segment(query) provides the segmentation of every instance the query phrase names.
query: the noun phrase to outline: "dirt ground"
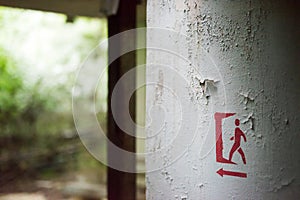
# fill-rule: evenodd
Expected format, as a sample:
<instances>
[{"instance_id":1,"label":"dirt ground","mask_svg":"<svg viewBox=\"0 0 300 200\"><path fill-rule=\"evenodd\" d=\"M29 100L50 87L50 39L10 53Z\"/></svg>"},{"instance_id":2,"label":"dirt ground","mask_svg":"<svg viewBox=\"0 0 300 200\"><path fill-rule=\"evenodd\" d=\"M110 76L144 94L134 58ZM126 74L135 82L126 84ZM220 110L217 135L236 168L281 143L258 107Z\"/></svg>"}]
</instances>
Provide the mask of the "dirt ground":
<instances>
[{"instance_id":1,"label":"dirt ground","mask_svg":"<svg viewBox=\"0 0 300 200\"><path fill-rule=\"evenodd\" d=\"M101 184L89 183L82 177L72 178L65 176L66 177L61 177L55 180L31 180L28 178L24 179L20 179L8 182L0 185L0 200L106 200L106 184ZM145 200L145 188L138 188L137 200Z\"/></svg>"},{"instance_id":2,"label":"dirt ground","mask_svg":"<svg viewBox=\"0 0 300 200\"><path fill-rule=\"evenodd\" d=\"M36 181L26 180L20 180L16 181L12 181L7 183L0 186L0 200L62 200L66 199L61 192L61 191L55 188L51 188L39 187Z\"/></svg>"}]
</instances>

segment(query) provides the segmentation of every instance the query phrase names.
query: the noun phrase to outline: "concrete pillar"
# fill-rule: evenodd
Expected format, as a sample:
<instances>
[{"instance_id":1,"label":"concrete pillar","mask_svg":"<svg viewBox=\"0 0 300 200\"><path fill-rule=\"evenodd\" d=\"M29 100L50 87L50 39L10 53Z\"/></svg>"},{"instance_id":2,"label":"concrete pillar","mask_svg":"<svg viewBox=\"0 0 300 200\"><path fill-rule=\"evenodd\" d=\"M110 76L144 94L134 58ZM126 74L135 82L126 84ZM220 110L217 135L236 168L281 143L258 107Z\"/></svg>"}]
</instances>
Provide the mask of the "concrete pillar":
<instances>
[{"instance_id":1,"label":"concrete pillar","mask_svg":"<svg viewBox=\"0 0 300 200\"><path fill-rule=\"evenodd\" d=\"M299 119L300 103L299 29L299 2L294 0L280 1L255 0L239 1L229 1L171 0L167 1L149 0L147 10L147 28L156 27L154 31L148 31L147 44L147 103L147 142L146 147L148 155L146 159L147 175L147 200L172 199L213 199L297 199L300 195L300 123Z\"/></svg>"}]
</instances>

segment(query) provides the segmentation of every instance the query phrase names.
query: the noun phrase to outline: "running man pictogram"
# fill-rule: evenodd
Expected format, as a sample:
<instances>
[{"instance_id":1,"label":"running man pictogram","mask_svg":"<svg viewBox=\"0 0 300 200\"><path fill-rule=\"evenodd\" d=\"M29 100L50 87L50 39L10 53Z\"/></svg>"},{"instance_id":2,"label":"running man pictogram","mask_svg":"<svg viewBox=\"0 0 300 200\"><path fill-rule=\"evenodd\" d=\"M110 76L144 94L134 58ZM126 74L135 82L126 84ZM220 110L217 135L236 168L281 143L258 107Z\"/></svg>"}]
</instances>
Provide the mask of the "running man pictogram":
<instances>
[{"instance_id":1,"label":"running man pictogram","mask_svg":"<svg viewBox=\"0 0 300 200\"><path fill-rule=\"evenodd\" d=\"M244 141L247 142L246 137L246 136L243 132L238 126L240 125L240 121L241 120L237 119L235 121L236 129L235 127L235 132L234 136L230 138L230 140L234 140L234 143L230 151L229 157L229 161L232 161L233 154L234 154L236 150L239 152L242 158L244 164L246 164L246 160L245 155L241 147L240 146L241 141L241 137L243 137Z\"/></svg>"}]
</instances>

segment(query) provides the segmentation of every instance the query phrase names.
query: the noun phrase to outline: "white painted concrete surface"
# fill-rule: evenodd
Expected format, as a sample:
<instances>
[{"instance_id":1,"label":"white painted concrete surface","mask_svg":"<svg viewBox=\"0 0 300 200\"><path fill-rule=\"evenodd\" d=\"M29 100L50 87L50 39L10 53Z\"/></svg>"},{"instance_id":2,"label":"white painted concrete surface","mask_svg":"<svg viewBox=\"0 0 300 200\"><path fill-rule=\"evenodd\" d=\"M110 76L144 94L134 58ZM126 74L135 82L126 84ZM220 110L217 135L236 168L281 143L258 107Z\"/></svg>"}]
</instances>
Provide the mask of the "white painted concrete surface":
<instances>
[{"instance_id":1,"label":"white painted concrete surface","mask_svg":"<svg viewBox=\"0 0 300 200\"><path fill-rule=\"evenodd\" d=\"M158 46L166 50L173 50L173 54L163 50L148 49L147 60L147 82L154 82L147 86L147 147L146 167L153 172L147 172L147 200L186 199L222 200L227 199L298 199L300 195L300 119L299 115L300 107L299 25L299 2L290 0L284 1L250 0L244 1L156 0L148 0L147 26L166 29L160 33L148 31L147 47ZM213 116L217 113L237 113L234 115L223 119L221 128L223 143L222 156L227 159L237 137L230 140L236 131L235 118L240 120L240 130L245 133L247 141L241 138L240 147L245 154L246 164L243 163L241 154L235 151L231 160L236 164L217 162L216 131L216 122ZM221 169L232 172L221 176L216 172ZM234 172L247 174L245 178ZM180 36L171 31L180 32Z\"/></svg>"}]
</instances>

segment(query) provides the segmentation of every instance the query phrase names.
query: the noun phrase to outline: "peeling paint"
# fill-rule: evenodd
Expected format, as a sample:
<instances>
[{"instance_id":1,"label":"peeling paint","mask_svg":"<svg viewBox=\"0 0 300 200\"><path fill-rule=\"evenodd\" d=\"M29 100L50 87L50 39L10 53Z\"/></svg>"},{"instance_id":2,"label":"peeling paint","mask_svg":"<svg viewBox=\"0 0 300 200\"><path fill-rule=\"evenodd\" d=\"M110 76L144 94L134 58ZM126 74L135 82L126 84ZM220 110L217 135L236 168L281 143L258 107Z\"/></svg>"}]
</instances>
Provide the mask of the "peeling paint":
<instances>
[{"instance_id":1,"label":"peeling paint","mask_svg":"<svg viewBox=\"0 0 300 200\"><path fill-rule=\"evenodd\" d=\"M182 105L196 105L200 118L195 120L187 111L188 120L184 121L185 125L198 120L198 128L192 143L185 154L172 164L171 151L166 150L158 156L145 158L152 164L162 163L165 171L160 170L149 174L147 199L235 199L297 199L300 195L300 159L299 155L300 149L299 135L300 127L299 119L300 101L300 76L296 44L298 40L297 24L300 17L293 1L248 0L244 1L179 0L148 1L148 27L156 27L167 28L180 32L187 36L184 44L175 42L173 51L180 49L183 57L187 60L187 64L178 66L182 75L186 81L183 85L179 85L167 71L161 72L148 68L147 79L157 83L156 89L147 92L147 99L148 105L159 105L176 107L175 98L166 95L166 91L159 87L160 84L165 84L167 80L172 79L176 91L185 90L186 94L181 100ZM224 129L224 151L228 151L233 143L228 143L226 136L231 134L234 130L234 118L240 119L241 123L240 127L247 137L247 141L241 144L248 163L234 166L237 171L247 172L247 177L243 180L217 176L216 171L220 166L215 157L215 127L213 121L214 112L236 112L234 117L225 122ZM172 113L166 117L168 128L163 129L158 137L161 142L161 147L171 140L175 133L171 130L182 118ZM166 60L160 53L149 54L148 61L158 62ZM158 42L171 42L154 35L148 38L147 44ZM187 135L192 131L189 127L179 131L178 135ZM207 55L211 57L215 65L209 64L203 58ZM174 148L185 151L184 140ZM148 142L150 151L158 145L154 142ZM175 58L168 60L170 65L177 64ZM203 149L208 150L206 155L201 157ZM225 92L222 96L223 87ZM157 112L156 117L160 117Z\"/></svg>"},{"instance_id":2,"label":"peeling paint","mask_svg":"<svg viewBox=\"0 0 300 200\"><path fill-rule=\"evenodd\" d=\"M161 173L164 177L167 182L171 185L173 181L173 179L169 172L165 169L164 168L161 172Z\"/></svg>"},{"instance_id":3,"label":"peeling paint","mask_svg":"<svg viewBox=\"0 0 300 200\"><path fill-rule=\"evenodd\" d=\"M249 102L253 102L254 101L256 97L252 97L250 94L250 92L244 93L240 92L242 93L238 93L245 99L243 99L243 103L246 104Z\"/></svg>"},{"instance_id":4,"label":"peeling paint","mask_svg":"<svg viewBox=\"0 0 300 200\"><path fill-rule=\"evenodd\" d=\"M244 117L241 121L242 125L243 124L249 123L249 128L252 130L254 130L254 118L255 120L254 115L253 113L249 113L248 115L244 116Z\"/></svg>"},{"instance_id":5,"label":"peeling paint","mask_svg":"<svg viewBox=\"0 0 300 200\"><path fill-rule=\"evenodd\" d=\"M293 177L292 179L286 180L282 180L280 185L275 187L274 187L272 191L275 192L279 192L281 190L288 188L295 180Z\"/></svg>"},{"instance_id":6,"label":"peeling paint","mask_svg":"<svg viewBox=\"0 0 300 200\"><path fill-rule=\"evenodd\" d=\"M189 198L185 195L183 195L182 197L181 195L181 200L187 200Z\"/></svg>"},{"instance_id":7,"label":"peeling paint","mask_svg":"<svg viewBox=\"0 0 300 200\"><path fill-rule=\"evenodd\" d=\"M219 81L208 78L202 78L197 75L196 74L193 69L191 69L188 74L190 81L190 96L192 101L195 101L199 103L199 100L203 98L207 99L206 100L206 106L209 102L209 99L212 95L217 89L217 85Z\"/></svg>"}]
</instances>

